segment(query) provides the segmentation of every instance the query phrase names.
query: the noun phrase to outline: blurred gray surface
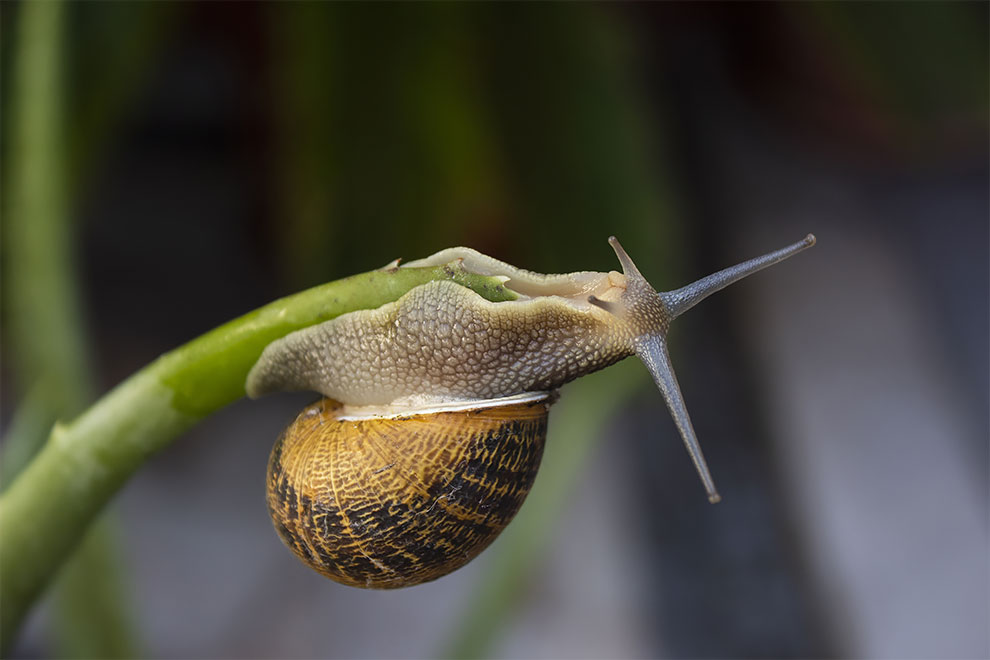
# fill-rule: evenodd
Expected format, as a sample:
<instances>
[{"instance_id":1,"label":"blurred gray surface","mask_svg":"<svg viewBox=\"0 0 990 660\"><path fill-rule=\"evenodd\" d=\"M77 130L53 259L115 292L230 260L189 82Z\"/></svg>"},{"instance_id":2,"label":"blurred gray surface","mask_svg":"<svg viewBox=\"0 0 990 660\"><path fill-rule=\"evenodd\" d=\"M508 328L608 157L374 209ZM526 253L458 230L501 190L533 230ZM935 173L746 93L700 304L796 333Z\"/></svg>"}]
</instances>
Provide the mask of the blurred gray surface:
<instances>
[{"instance_id":1,"label":"blurred gray surface","mask_svg":"<svg viewBox=\"0 0 990 660\"><path fill-rule=\"evenodd\" d=\"M758 363L765 369L766 399L776 412L770 420L795 518L801 519L810 566L824 598L829 623L851 654L869 657L977 657L987 652L988 566L986 475L974 460L987 436L977 412L965 405L971 400L945 351L946 326L917 280L894 235L862 230L872 209L847 198L790 217L815 219L839 216L846 225L830 222L812 258L786 278L766 278L753 293L753 322L748 331ZM976 243L982 239L978 217L954 218L955 237ZM979 285L959 284L975 294L969 303L979 305ZM757 243L751 237L739 237L746 246ZM771 209L765 216L787 217Z\"/></svg>"},{"instance_id":2,"label":"blurred gray surface","mask_svg":"<svg viewBox=\"0 0 990 660\"><path fill-rule=\"evenodd\" d=\"M688 280L816 232L817 247L713 298L686 316L672 338L674 361L724 503L709 507L658 395L644 391L604 439L554 533L554 541L494 652L500 657L722 657L726 656L987 657L987 597L988 214L985 144L976 157L948 154L941 162L873 159L823 144L778 116L769 118L728 83L711 39L688 34L679 52L691 60L673 86L671 133L689 208L682 270ZM253 402L242 401L208 420L149 463L113 502L120 515L135 618L150 657L434 657L444 646L499 543L461 571L432 584L400 591L370 592L338 586L305 568L280 544L265 511L263 488L266 457L280 429L311 397L280 395ZM149 112L112 156L88 209L88 273L108 384L197 333L263 302L273 289L258 261L250 219L264 203L237 148L243 136L231 125L226 65L193 45L179 53L144 109ZM171 289L201 291L181 313L160 304L135 305L135 293L158 300ZM38 612L19 646L28 657L46 652ZM112 315L128 309L126 325ZM655 282L664 289L686 282Z\"/></svg>"}]
</instances>

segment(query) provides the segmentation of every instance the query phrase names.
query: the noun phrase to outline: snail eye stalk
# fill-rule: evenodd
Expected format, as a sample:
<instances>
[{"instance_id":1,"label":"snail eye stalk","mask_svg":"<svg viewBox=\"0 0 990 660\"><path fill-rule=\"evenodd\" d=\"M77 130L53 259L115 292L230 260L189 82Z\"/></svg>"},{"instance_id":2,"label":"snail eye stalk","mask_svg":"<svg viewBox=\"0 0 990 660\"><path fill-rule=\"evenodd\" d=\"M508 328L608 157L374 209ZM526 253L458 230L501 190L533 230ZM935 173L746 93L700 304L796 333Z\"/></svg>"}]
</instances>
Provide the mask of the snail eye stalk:
<instances>
[{"instance_id":1,"label":"snail eye stalk","mask_svg":"<svg viewBox=\"0 0 990 660\"><path fill-rule=\"evenodd\" d=\"M635 339L635 352L651 374L666 403L703 484L710 502L717 503L722 499L717 491L696 435L671 363L667 346L666 333L673 320L712 294L741 279L790 257L815 244L816 240L813 234L808 234L803 240L783 248L719 271L681 288L667 292L655 292L614 236L608 240L615 251L628 281L627 287L630 295L639 299L638 307L647 318L638 319L639 324L647 329ZM588 302L612 312L616 305L598 300L592 296Z\"/></svg>"}]
</instances>

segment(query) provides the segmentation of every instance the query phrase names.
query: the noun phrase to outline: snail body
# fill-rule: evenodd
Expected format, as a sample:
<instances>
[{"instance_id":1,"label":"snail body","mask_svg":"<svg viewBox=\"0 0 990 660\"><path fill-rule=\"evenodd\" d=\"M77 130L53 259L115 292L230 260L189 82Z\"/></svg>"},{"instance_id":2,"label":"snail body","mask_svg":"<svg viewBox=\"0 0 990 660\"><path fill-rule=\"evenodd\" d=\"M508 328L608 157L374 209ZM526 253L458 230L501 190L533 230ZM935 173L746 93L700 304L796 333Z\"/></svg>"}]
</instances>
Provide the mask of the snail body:
<instances>
[{"instance_id":1,"label":"snail body","mask_svg":"<svg viewBox=\"0 0 990 660\"><path fill-rule=\"evenodd\" d=\"M269 345L247 379L249 396L290 389L317 391L328 397L355 406L392 404L398 401L415 400L423 403L494 398L523 392L552 390L579 376L605 367L633 353L636 329L626 316L613 314L588 301L590 297L620 306L628 279L620 273L575 273L564 275L542 275L517 269L465 248L453 248L403 267L432 266L455 262L473 272L507 278L503 285L520 296L514 301L495 303L452 281L434 281L415 288L396 301L371 310L357 311L293 333ZM643 317L649 322L660 317Z\"/></svg>"},{"instance_id":2,"label":"snail body","mask_svg":"<svg viewBox=\"0 0 990 660\"><path fill-rule=\"evenodd\" d=\"M407 586L435 579L463 565L488 546L518 510L535 477L543 450L549 407L560 385L637 354L658 384L712 503L720 500L697 440L668 357L666 335L671 321L714 291L815 244L811 234L801 242L724 270L675 291L656 293L615 239L609 238L624 272L545 275L522 270L467 248L451 248L402 267L454 264L474 273L499 278L516 299L495 303L452 281L432 281L377 309L357 311L290 334L268 345L247 377L246 390L251 397L282 390L314 390L327 398L305 409L277 440L268 465L268 505L278 534L303 562L332 579L354 586L385 588Z\"/></svg>"}]
</instances>

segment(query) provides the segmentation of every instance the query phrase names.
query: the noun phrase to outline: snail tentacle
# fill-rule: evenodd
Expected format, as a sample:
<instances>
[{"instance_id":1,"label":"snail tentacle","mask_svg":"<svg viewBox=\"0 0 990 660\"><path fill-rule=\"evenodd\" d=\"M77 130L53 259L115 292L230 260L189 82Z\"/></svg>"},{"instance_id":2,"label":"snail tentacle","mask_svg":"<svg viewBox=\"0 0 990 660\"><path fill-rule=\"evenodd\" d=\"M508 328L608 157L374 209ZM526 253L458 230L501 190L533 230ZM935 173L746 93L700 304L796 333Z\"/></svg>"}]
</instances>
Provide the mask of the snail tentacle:
<instances>
[{"instance_id":1,"label":"snail tentacle","mask_svg":"<svg viewBox=\"0 0 990 660\"><path fill-rule=\"evenodd\" d=\"M816 241L814 234L809 234L802 240L783 248L716 272L679 289L660 294L670 312L671 319L676 318L712 294L739 280L788 258L814 245Z\"/></svg>"},{"instance_id":2,"label":"snail tentacle","mask_svg":"<svg viewBox=\"0 0 990 660\"><path fill-rule=\"evenodd\" d=\"M710 502L717 503L722 499L718 494L692 424L669 357L666 335L672 321L706 297L737 281L791 256L815 244L814 234L808 234L802 241L722 270L676 290L667 292L656 292L640 272L631 258L614 236L608 239L619 260L626 278L626 290L622 297L623 305L603 304L591 297L589 302L610 312L623 315L634 328L633 350L651 374L665 401L705 488Z\"/></svg>"},{"instance_id":3,"label":"snail tentacle","mask_svg":"<svg viewBox=\"0 0 990 660\"><path fill-rule=\"evenodd\" d=\"M637 356L647 368L659 389L664 399L704 486L710 503L716 503L722 500L716 489L704 455L697 438L670 360L665 337L658 335L641 337L637 344Z\"/></svg>"}]
</instances>

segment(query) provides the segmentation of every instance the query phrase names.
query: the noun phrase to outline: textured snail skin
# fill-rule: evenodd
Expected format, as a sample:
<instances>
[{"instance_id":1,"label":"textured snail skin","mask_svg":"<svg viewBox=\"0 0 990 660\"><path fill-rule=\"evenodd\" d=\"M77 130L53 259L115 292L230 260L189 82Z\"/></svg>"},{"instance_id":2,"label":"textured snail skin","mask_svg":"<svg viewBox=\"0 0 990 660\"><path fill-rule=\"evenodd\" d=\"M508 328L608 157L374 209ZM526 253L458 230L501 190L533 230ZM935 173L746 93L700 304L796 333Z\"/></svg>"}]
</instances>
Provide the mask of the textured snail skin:
<instances>
[{"instance_id":1,"label":"textured snail skin","mask_svg":"<svg viewBox=\"0 0 990 660\"><path fill-rule=\"evenodd\" d=\"M270 456L267 479L268 505L276 529L284 542L304 563L333 580L356 587L393 588L414 585L441 577L467 563L490 544L518 511L535 478L544 449L549 399L459 412L444 412L393 419L338 420L341 404L326 398L306 408L279 438Z\"/></svg>"},{"instance_id":2,"label":"textured snail skin","mask_svg":"<svg viewBox=\"0 0 990 660\"><path fill-rule=\"evenodd\" d=\"M548 276L527 273L506 264L490 273L513 277L505 285L540 294L509 302L491 303L470 289L448 281L435 281L415 288L395 302L370 310L357 311L291 334L268 345L246 380L249 396L284 390L312 390L350 405L382 405L410 396L427 396L439 399L485 399L530 391L548 391L578 377L610 365L635 352L636 325L587 301L590 295L619 304L626 291L626 278L618 273L580 273Z\"/></svg>"}]
</instances>

